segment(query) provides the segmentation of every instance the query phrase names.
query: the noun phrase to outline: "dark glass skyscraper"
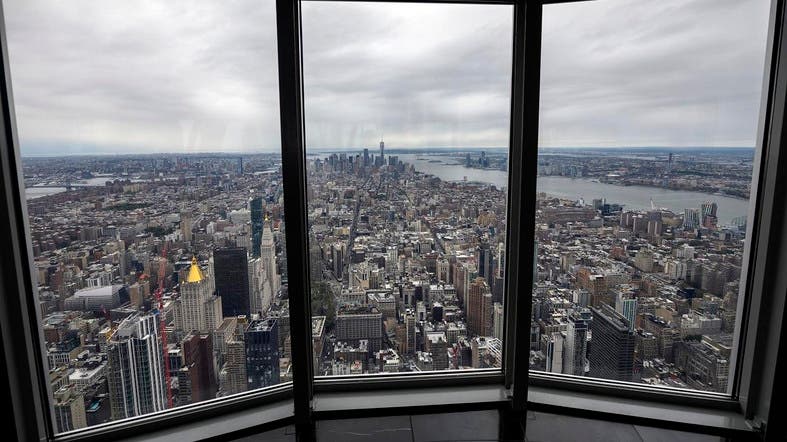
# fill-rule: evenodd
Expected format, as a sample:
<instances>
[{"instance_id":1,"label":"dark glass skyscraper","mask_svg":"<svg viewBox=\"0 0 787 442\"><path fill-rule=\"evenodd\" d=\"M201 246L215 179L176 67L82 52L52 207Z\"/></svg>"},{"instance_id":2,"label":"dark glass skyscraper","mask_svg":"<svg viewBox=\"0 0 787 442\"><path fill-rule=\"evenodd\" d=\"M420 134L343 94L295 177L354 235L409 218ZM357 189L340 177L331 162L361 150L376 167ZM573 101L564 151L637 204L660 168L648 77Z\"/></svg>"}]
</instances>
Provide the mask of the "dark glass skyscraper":
<instances>
[{"instance_id":1,"label":"dark glass skyscraper","mask_svg":"<svg viewBox=\"0 0 787 442\"><path fill-rule=\"evenodd\" d=\"M223 316L228 317L250 314L249 278L248 271L248 262L246 249L241 247L215 249L214 254L215 289L221 298Z\"/></svg>"},{"instance_id":2,"label":"dark glass skyscraper","mask_svg":"<svg viewBox=\"0 0 787 442\"><path fill-rule=\"evenodd\" d=\"M188 380L188 388L184 385L179 385L179 405L194 403L215 398L216 394L216 376L214 371L212 338L210 334L190 334L182 341L183 361L183 366L179 371L179 380L184 378Z\"/></svg>"},{"instance_id":3,"label":"dark glass skyscraper","mask_svg":"<svg viewBox=\"0 0 787 442\"><path fill-rule=\"evenodd\" d=\"M250 200L249 205L251 219L252 235L252 244L251 248L253 257L260 257L260 245L262 236L264 220L263 203L263 197L256 197Z\"/></svg>"},{"instance_id":4,"label":"dark glass skyscraper","mask_svg":"<svg viewBox=\"0 0 787 442\"><path fill-rule=\"evenodd\" d=\"M629 329L629 321L607 304L602 304L600 308L591 308L593 315L593 319L591 323L592 340L593 344L589 357L590 367L590 375L594 377L627 381L633 381L634 367L635 333Z\"/></svg>"},{"instance_id":5,"label":"dark glass skyscraper","mask_svg":"<svg viewBox=\"0 0 787 442\"><path fill-rule=\"evenodd\" d=\"M476 255L478 271L478 275L484 278L491 287L493 283L492 260L492 254L489 243L483 242L477 247Z\"/></svg>"},{"instance_id":6,"label":"dark glass skyscraper","mask_svg":"<svg viewBox=\"0 0 787 442\"><path fill-rule=\"evenodd\" d=\"M278 322L276 317L262 320L255 320L251 322L245 332L246 360L246 367L249 389L255 389L279 384L279 353Z\"/></svg>"}]
</instances>

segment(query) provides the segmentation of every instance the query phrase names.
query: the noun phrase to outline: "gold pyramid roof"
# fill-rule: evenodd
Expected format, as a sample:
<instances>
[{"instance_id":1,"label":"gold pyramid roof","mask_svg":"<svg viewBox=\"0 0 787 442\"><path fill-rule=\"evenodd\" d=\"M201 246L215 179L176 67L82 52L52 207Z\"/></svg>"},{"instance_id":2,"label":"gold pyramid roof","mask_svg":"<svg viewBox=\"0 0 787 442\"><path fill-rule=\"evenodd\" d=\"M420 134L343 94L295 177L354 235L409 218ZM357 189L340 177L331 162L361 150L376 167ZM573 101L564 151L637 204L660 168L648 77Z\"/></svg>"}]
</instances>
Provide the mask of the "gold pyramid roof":
<instances>
[{"instance_id":1,"label":"gold pyramid roof","mask_svg":"<svg viewBox=\"0 0 787 442\"><path fill-rule=\"evenodd\" d=\"M201 282L205 278L203 273L201 269L198 264L196 257L193 257L186 280L186 282L191 283Z\"/></svg>"}]
</instances>

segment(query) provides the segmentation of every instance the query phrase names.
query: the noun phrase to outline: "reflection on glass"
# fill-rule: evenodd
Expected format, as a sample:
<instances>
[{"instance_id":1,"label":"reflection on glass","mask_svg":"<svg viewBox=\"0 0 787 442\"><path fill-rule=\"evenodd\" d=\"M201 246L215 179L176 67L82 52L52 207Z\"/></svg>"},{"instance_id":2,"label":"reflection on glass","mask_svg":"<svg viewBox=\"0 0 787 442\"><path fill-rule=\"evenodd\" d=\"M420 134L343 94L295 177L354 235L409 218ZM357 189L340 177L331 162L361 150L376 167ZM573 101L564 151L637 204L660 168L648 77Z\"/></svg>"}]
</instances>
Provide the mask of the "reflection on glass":
<instances>
[{"instance_id":1,"label":"reflection on glass","mask_svg":"<svg viewBox=\"0 0 787 442\"><path fill-rule=\"evenodd\" d=\"M729 391L741 281L746 277L740 272L744 253L769 4L755 1L713 3L694 1L651 2L606 0L601 2L546 6L544 10L536 236L538 252L532 303L531 370L725 393Z\"/></svg>"},{"instance_id":2,"label":"reflection on glass","mask_svg":"<svg viewBox=\"0 0 787 442\"><path fill-rule=\"evenodd\" d=\"M307 148L309 245L315 374L319 376L415 372L500 367L502 356L506 215L507 156L511 78L512 10L509 6L335 3L310 2L303 5L304 80Z\"/></svg>"},{"instance_id":3,"label":"reflection on glass","mask_svg":"<svg viewBox=\"0 0 787 442\"><path fill-rule=\"evenodd\" d=\"M53 397L55 431L63 432L271 386L290 379L290 350L279 143L274 2L154 2L54 1L6 2L5 11L35 272L44 343Z\"/></svg>"}]
</instances>

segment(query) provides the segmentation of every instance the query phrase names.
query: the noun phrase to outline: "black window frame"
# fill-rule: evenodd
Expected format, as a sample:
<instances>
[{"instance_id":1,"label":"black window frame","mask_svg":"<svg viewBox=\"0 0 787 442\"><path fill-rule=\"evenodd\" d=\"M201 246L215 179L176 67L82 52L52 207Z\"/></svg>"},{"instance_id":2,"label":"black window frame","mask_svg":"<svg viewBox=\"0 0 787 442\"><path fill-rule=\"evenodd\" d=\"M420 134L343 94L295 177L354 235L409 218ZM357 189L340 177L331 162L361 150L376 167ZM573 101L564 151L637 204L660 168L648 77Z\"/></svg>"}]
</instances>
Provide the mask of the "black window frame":
<instances>
[{"instance_id":1,"label":"black window frame","mask_svg":"<svg viewBox=\"0 0 787 442\"><path fill-rule=\"evenodd\" d=\"M707 427L702 430L753 436L758 432L775 440L786 431L787 424L778 418L786 400L778 393L786 382L776 374L787 368L787 327L784 322L787 284L787 220L787 192L779 191L787 182L787 112L787 0L772 0L753 183L747 239L745 295L741 297L737 326L738 345L730 395L666 389L634 384L532 372L528 371L530 305L534 256L534 232L540 81L542 13L545 5L591 0L393 0L398 2L429 3L502 4L514 6L509 159L509 186L507 211L504 352L503 369L412 375L385 375L364 378L342 377L315 380L312 371L312 355L307 236L305 159L300 5L302 0L276 0L281 135L288 261L293 360L293 381L268 389L246 393L58 435L54 431L37 302L30 294L35 292L21 161L16 126L4 19L0 25L3 76L0 80L0 116L4 128L0 145L0 169L4 183L0 187L0 212L7 214L0 224L0 246L8 252L0 255L0 331L4 353L2 391L11 410L16 434L20 440L98 440L160 431L176 432L206 419L221 417L230 421L243 410L279 403L292 412L260 415L259 426L295 424L299 437L312 435L314 420L335 416L335 411L320 408L318 398L341 394L345 398L392 397L390 390L427 389L451 389L462 403L461 393L489 386L490 398L485 404L506 407L521 415L524 410L543 410L614 419L614 415L600 410L580 410L569 399L579 394L639 402L652 409L652 416L643 410L637 418L670 428L691 429L691 425L670 421L667 411L686 407L742 417L750 428ZM554 394L557 402L544 401L535 393L544 390ZM382 412L369 409L368 401L360 400L358 412ZM440 410L438 403L423 410ZM520 300L510 293L524 293Z\"/></svg>"}]
</instances>

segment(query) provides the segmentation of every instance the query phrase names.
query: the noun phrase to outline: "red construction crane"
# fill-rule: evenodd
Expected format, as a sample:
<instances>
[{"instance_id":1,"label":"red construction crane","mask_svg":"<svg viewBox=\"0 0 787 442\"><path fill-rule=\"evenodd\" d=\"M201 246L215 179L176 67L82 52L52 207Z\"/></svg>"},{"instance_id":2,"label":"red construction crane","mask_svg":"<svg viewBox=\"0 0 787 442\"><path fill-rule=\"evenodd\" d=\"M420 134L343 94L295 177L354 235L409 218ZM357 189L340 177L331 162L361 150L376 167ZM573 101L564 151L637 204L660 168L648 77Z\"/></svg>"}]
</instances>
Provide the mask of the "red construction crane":
<instances>
[{"instance_id":1,"label":"red construction crane","mask_svg":"<svg viewBox=\"0 0 787 442\"><path fill-rule=\"evenodd\" d=\"M158 280L159 285L155 292L158 305L160 324L160 337L162 344L162 348L165 366L165 379L167 390L168 409L173 407L173 401L170 376L170 367L167 342L166 324L163 301L164 282L165 278L167 257L167 245L165 242L162 251L162 258L159 262Z\"/></svg>"}]
</instances>

